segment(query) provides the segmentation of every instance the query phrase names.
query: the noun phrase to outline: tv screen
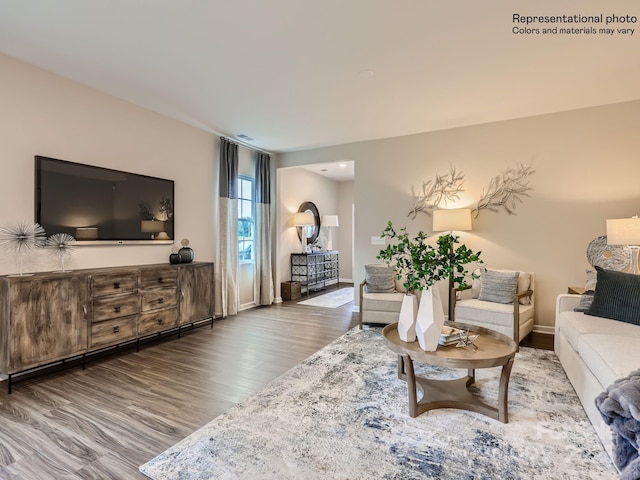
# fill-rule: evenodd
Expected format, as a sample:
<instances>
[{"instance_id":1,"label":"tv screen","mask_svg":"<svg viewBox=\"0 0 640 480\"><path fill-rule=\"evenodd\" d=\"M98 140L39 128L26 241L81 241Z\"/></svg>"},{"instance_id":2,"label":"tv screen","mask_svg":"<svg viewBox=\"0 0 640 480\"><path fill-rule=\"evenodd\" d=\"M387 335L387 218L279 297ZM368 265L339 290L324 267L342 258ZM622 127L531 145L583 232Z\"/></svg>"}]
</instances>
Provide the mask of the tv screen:
<instances>
[{"instance_id":1,"label":"tv screen","mask_svg":"<svg viewBox=\"0 0 640 480\"><path fill-rule=\"evenodd\" d=\"M174 181L82 164L41 156L35 156L35 221L44 228L47 236L57 233L66 233L74 237L80 243L172 243L174 236Z\"/></svg>"}]
</instances>

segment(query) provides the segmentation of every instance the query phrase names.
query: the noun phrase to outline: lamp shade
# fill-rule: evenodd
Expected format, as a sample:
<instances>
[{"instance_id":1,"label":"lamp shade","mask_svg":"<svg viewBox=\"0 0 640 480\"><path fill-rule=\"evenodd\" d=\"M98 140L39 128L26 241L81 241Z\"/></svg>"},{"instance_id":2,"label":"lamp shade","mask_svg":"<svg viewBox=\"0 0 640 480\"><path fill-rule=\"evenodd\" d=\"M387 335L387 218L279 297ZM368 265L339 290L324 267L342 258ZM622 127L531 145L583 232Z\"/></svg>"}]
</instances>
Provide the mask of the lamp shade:
<instances>
[{"instance_id":1,"label":"lamp shade","mask_svg":"<svg viewBox=\"0 0 640 480\"><path fill-rule=\"evenodd\" d=\"M337 215L323 215L321 219L321 226L328 227L337 227L339 226L339 222L338 217Z\"/></svg>"},{"instance_id":2,"label":"lamp shade","mask_svg":"<svg viewBox=\"0 0 640 480\"><path fill-rule=\"evenodd\" d=\"M433 222L432 231L463 231L472 230L471 211L470 209L438 209L433 211Z\"/></svg>"},{"instance_id":3,"label":"lamp shade","mask_svg":"<svg viewBox=\"0 0 640 480\"><path fill-rule=\"evenodd\" d=\"M302 226L307 226L315 224L315 220L313 214L309 212L298 212L293 215L293 225L297 227Z\"/></svg>"},{"instance_id":4,"label":"lamp shade","mask_svg":"<svg viewBox=\"0 0 640 480\"><path fill-rule=\"evenodd\" d=\"M607 243L611 245L640 245L640 218L636 217L631 218L615 219L606 219Z\"/></svg>"}]
</instances>

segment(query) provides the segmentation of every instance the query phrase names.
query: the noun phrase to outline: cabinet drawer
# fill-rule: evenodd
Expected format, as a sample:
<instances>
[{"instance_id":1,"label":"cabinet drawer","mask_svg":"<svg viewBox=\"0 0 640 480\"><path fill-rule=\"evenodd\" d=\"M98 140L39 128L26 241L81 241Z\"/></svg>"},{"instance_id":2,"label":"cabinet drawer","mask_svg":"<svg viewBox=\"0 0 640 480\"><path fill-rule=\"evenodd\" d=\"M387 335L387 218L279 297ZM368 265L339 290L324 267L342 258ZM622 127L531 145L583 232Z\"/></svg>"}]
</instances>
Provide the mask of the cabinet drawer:
<instances>
[{"instance_id":1,"label":"cabinet drawer","mask_svg":"<svg viewBox=\"0 0 640 480\"><path fill-rule=\"evenodd\" d=\"M137 331L137 320L138 316L133 316L125 317L107 321L92 324L91 329L91 347L97 347L117 344L136 337Z\"/></svg>"},{"instance_id":2,"label":"cabinet drawer","mask_svg":"<svg viewBox=\"0 0 640 480\"><path fill-rule=\"evenodd\" d=\"M128 272L129 273L123 272L119 273L113 273L93 275L91 278L91 295L94 297L100 297L109 295L131 293L137 291L138 285L138 278L136 273Z\"/></svg>"},{"instance_id":3,"label":"cabinet drawer","mask_svg":"<svg viewBox=\"0 0 640 480\"><path fill-rule=\"evenodd\" d=\"M177 322L177 308L168 308L168 309L153 311L140 315L138 323L138 334L140 336L166 330L175 327Z\"/></svg>"},{"instance_id":4,"label":"cabinet drawer","mask_svg":"<svg viewBox=\"0 0 640 480\"><path fill-rule=\"evenodd\" d=\"M92 300L93 314L93 321L97 322L126 316L139 313L140 311L140 296L136 293L134 294L122 295L110 297L105 297Z\"/></svg>"},{"instance_id":5,"label":"cabinet drawer","mask_svg":"<svg viewBox=\"0 0 640 480\"><path fill-rule=\"evenodd\" d=\"M144 312L173 306L177 305L177 287L171 287L167 288L157 289L141 292L141 310Z\"/></svg>"},{"instance_id":6,"label":"cabinet drawer","mask_svg":"<svg viewBox=\"0 0 640 480\"><path fill-rule=\"evenodd\" d=\"M177 285L178 268L167 267L165 268L160 268L141 271L140 280L140 288L144 289L156 287L173 286Z\"/></svg>"}]
</instances>

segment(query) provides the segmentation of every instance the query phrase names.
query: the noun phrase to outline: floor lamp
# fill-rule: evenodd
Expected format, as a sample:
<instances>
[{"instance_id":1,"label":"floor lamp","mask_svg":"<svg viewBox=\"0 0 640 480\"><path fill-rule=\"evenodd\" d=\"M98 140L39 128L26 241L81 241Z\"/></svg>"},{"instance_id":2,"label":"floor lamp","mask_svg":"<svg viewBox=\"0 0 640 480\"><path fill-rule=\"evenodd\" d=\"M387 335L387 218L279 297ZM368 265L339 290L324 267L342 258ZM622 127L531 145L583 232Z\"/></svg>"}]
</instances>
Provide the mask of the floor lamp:
<instances>
[{"instance_id":1,"label":"floor lamp","mask_svg":"<svg viewBox=\"0 0 640 480\"><path fill-rule=\"evenodd\" d=\"M315 224L315 220L313 214L309 212L298 212L293 215L293 225L300 228L300 231L299 231L302 244L302 253L307 253L307 236L306 227Z\"/></svg>"},{"instance_id":2,"label":"floor lamp","mask_svg":"<svg viewBox=\"0 0 640 480\"><path fill-rule=\"evenodd\" d=\"M615 219L606 219L607 244L612 245L628 245L631 251L630 266L629 272L635 274L640 274L638 266L638 253L640 249L640 218L636 216L631 218Z\"/></svg>"},{"instance_id":3,"label":"floor lamp","mask_svg":"<svg viewBox=\"0 0 640 480\"><path fill-rule=\"evenodd\" d=\"M332 233L331 229L339 226L339 221L337 215L324 215L321 219L321 226L327 227L328 229L327 247L325 248L328 250L332 250Z\"/></svg>"},{"instance_id":4,"label":"floor lamp","mask_svg":"<svg viewBox=\"0 0 640 480\"><path fill-rule=\"evenodd\" d=\"M472 230L471 209L438 209L433 211L433 220L432 231L439 232L467 231ZM448 317L448 321L454 321L454 314L455 302L453 297L455 294L453 280L450 275L449 282L449 294Z\"/></svg>"}]
</instances>

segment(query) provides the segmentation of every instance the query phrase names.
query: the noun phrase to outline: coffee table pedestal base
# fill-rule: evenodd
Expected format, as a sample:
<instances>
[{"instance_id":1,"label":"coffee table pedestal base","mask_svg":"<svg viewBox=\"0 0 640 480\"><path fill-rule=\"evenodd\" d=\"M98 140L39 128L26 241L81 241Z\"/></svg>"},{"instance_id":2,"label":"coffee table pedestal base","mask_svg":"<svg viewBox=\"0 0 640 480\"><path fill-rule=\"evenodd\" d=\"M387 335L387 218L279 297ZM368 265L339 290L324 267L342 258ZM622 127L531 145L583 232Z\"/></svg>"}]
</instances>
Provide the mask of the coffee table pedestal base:
<instances>
[{"instance_id":1,"label":"coffee table pedestal base","mask_svg":"<svg viewBox=\"0 0 640 480\"><path fill-rule=\"evenodd\" d=\"M475 369L468 369L468 376L452 380L436 380L416 376L414 371L413 362L409 355L398 355L398 378L407 381L409 401L409 415L414 418L427 411L440 408L446 408L463 409L479 413L508 424L508 404L507 397L509 378L513 362L513 357L503 366L500 379L498 408L491 406L481 401L469 392L468 387L475 382ZM419 388L423 396L418 401L417 394Z\"/></svg>"}]
</instances>

